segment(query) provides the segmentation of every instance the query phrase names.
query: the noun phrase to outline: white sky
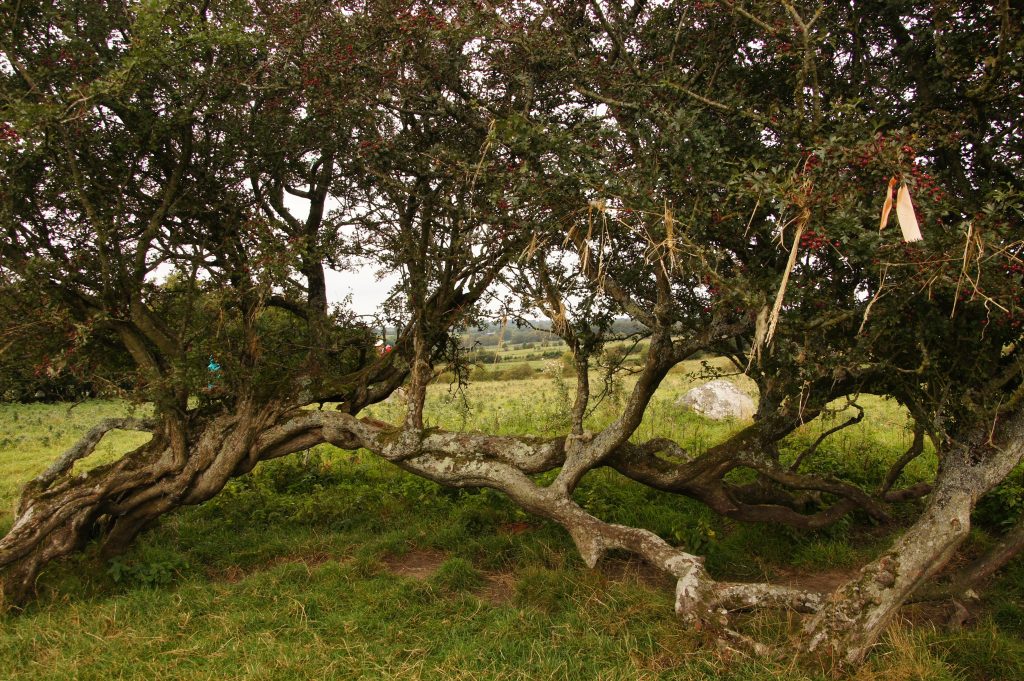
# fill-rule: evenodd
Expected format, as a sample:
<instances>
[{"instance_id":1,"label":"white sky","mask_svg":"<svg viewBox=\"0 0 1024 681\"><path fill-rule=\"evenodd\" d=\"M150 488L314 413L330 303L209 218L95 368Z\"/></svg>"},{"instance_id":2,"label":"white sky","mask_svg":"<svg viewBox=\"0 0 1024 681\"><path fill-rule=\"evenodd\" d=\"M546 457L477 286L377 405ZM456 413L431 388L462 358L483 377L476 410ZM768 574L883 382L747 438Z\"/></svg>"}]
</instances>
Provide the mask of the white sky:
<instances>
[{"instance_id":1,"label":"white sky","mask_svg":"<svg viewBox=\"0 0 1024 681\"><path fill-rule=\"evenodd\" d=\"M387 298L392 288L399 280L398 273L386 273L379 279L377 269L367 263L354 262L351 270L341 272L324 267L328 302L331 306L345 303L346 296L351 296L351 300L346 306L358 315L373 315L379 310L381 305ZM309 203L285 192L284 202L287 209L300 221L304 221L308 215ZM326 203L325 215L338 206L336 202L329 196Z\"/></svg>"},{"instance_id":2,"label":"white sky","mask_svg":"<svg viewBox=\"0 0 1024 681\"><path fill-rule=\"evenodd\" d=\"M383 279L378 279L373 267L364 265L351 271L342 272L326 269L326 279L328 302L332 305L341 303L351 294L349 308L359 315L373 315L386 299L392 287L398 280L398 275L389 272Z\"/></svg>"}]
</instances>

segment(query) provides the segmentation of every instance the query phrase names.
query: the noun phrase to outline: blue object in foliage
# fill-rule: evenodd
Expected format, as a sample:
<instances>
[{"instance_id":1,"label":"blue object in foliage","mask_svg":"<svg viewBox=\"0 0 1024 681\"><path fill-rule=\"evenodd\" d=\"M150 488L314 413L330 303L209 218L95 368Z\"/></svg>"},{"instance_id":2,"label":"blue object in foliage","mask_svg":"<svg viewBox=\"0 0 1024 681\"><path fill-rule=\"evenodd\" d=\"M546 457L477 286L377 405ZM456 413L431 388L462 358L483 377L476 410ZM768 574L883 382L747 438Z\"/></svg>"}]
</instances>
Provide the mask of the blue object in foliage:
<instances>
[{"instance_id":1,"label":"blue object in foliage","mask_svg":"<svg viewBox=\"0 0 1024 681\"><path fill-rule=\"evenodd\" d=\"M219 379L220 375L221 367L215 360L216 359L211 355L207 370L211 373L211 380L208 384L207 389L214 389L214 380Z\"/></svg>"}]
</instances>

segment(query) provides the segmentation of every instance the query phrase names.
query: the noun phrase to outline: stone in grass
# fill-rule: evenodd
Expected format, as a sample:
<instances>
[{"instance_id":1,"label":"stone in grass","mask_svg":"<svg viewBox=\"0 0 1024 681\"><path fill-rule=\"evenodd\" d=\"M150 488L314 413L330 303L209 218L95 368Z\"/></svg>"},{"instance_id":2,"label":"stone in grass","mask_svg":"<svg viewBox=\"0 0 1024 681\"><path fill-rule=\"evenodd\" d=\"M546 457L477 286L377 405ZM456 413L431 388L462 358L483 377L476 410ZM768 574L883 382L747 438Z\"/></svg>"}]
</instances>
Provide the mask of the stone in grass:
<instances>
[{"instance_id":1,"label":"stone in grass","mask_svg":"<svg viewBox=\"0 0 1024 681\"><path fill-rule=\"evenodd\" d=\"M708 418L716 420L735 419L747 419L752 418L756 410L755 402L731 382L723 379L717 379L692 389L675 401L677 406L685 406L698 413Z\"/></svg>"}]
</instances>

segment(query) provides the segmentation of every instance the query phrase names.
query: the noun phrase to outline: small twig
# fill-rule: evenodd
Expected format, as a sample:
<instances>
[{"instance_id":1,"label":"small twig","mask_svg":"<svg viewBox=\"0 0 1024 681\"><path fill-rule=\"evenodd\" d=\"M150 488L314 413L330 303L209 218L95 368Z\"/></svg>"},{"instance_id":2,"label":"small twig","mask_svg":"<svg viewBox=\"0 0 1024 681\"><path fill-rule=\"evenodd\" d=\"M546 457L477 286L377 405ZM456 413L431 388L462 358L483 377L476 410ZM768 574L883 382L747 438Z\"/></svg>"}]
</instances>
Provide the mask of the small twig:
<instances>
[{"instance_id":1,"label":"small twig","mask_svg":"<svg viewBox=\"0 0 1024 681\"><path fill-rule=\"evenodd\" d=\"M696 93L685 87L669 81L665 80L662 84L685 94L692 98L718 110L726 112L747 113L741 110L735 110L731 107L720 102L715 101Z\"/></svg>"},{"instance_id":2,"label":"small twig","mask_svg":"<svg viewBox=\"0 0 1024 681\"><path fill-rule=\"evenodd\" d=\"M769 317L767 330L764 341L765 347L771 343L776 329L789 279L796 263L801 237L810 219L810 211L805 207L797 222L790 253L780 286L772 309Z\"/></svg>"},{"instance_id":3,"label":"small twig","mask_svg":"<svg viewBox=\"0 0 1024 681\"><path fill-rule=\"evenodd\" d=\"M955 317L956 308L963 280L966 274L969 251L972 239L973 223L968 223L968 227L965 242L963 257L963 261L960 276L958 277L957 284L953 299L953 303L950 318Z\"/></svg>"},{"instance_id":4,"label":"small twig","mask_svg":"<svg viewBox=\"0 0 1024 681\"><path fill-rule=\"evenodd\" d=\"M470 181L469 186L468 195L472 196L474 192L474 187L481 173L483 165L494 139L494 135L496 128L496 120L492 119L489 124L488 131L481 149L480 157ZM470 203L470 215L472 218L472 203Z\"/></svg>"},{"instance_id":5,"label":"small twig","mask_svg":"<svg viewBox=\"0 0 1024 681\"><path fill-rule=\"evenodd\" d=\"M868 320L871 309L877 300L881 297L885 284L888 268L887 264L883 270L879 288L869 302L865 309L861 324L856 335L861 335Z\"/></svg>"},{"instance_id":6,"label":"small twig","mask_svg":"<svg viewBox=\"0 0 1024 681\"><path fill-rule=\"evenodd\" d=\"M735 12L754 23L772 35L778 34L779 30L745 9L737 3L727 0L723 0L726 5Z\"/></svg>"},{"instance_id":7,"label":"small twig","mask_svg":"<svg viewBox=\"0 0 1024 681\"><path fill-rule=\"evenodd\" d=\"M790 472L796 472L803 461L814 453L823 441L833 434L852 425L859 423L863 420L865 413L863 407L851 401L850 405L859 412L856 416L851 417L843 423L836 426L821 433L812 445L807 448L799 455L790 468Z\"/></svg>"},{"instance_id":8,"label":"small twig","mask_svg":"<svg viewBox=\"0 0 1024 681\"><path fill-rule=\"evenodd\" d=\"M743 237L746 238L748 234L757 211L760 205L760 197L756 201L755 206L751 213L749 220L744 232Z\"/></svg>"}]
</instances>

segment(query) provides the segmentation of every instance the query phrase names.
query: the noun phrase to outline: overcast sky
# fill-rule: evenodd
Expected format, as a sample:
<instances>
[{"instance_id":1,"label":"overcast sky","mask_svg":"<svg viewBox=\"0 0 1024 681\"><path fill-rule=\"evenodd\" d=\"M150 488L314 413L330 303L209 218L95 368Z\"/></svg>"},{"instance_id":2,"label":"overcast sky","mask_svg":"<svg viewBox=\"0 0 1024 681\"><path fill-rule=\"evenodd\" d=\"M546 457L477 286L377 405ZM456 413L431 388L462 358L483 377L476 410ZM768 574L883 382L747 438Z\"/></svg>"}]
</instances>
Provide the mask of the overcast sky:
<instances>
[{"instance_id":1,"label":"overcast sky","mask_svg":"<svg viewBox=\"0 0 1024 681\"><path fill-rule=\"evenodd\" d=\"M338 272L327 268L326 279L328 300L330 304L342 303L347 296L351 295L351 303L347 306L359 315L373 315L387 297L392 287L399 279L395 274L390 274L379 280L373 268L366 265L352 271Z\"/></svg>"}]
</instances>

